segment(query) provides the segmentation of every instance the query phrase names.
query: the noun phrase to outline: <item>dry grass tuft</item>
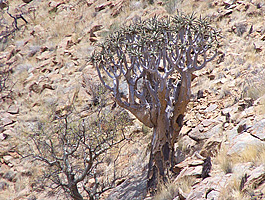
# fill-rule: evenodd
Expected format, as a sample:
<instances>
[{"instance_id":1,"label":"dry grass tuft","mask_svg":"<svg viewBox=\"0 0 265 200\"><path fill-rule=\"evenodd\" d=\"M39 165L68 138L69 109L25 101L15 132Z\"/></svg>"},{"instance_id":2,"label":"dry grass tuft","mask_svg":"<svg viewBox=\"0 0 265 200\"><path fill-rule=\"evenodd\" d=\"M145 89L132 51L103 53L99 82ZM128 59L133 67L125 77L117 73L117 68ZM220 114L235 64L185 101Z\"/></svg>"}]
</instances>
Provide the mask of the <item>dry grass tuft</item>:
<instances>
[{"instance_id":1,"label":"dry grass tuft","mask_svg":"<svg viewBox=\"0 0 265 200\"><path fill-rule=\"evenodd\" d=\"M257 166L265 163L265 145L259 144L261 145L251 145L246 148L243 151L239 156L233 159L235 162L242 163L251 162L255 165Z\"/></svg>"},{"instance_id":2,"label":"dry grass tuft","mask_svg":"<svg viewBox=\"0 0 265 200\"><path fill-rule=\"evenodd\" d=\"M154 200L173 200L176 196L178 193L177 184L176 184L173 182L169 182L166 184L160 184L159 189L158 187L158 191L154 198Z\"/></svg>"},{"instance_id":3,"label":"dry grass tuft","mask_svg":"<svg viewBox=\"0 0 265 200\"><path fill-rule=\"evenodd\" d=\"M220 150L220 151L217 156L216 159L217 163L218 163L222 170L225 174L232 173L233 165L232 159L227 154L227 147L226 147L223 145Z\"/></svg>"},{"instance_id":4,"label":"dry grass tuft","mask_svg":"<svg viewBox=\"0 0 265 200\"><path fill-rule=\"evenodd\" d=\"M185 176L181 178L180 178L177 183L177 187L185 194L189 194L191 191L192 186L196 183L196 177L192 176Z\"/></svg>"},{"instance_id":5,"label":"dry grass tuft","mask_svg":"<svg viewBox=\"0 0 265 200\"><path fill-rule=\"evenodd\" d=\"M249 200L251 197L248 195L242 192L240 187L242 178L243 175L239 174L234 174L231 178L229 183L220 191L219 199L222 200Z\"/></svg>"},{"instance_id":6,"label":"dry grass tuft","mask_svg":"<svg viewBox=\"0 0 265 200\"><path fill-rule=\"evenodd\" d=\"M243 82L242 87L243 85L242 91L243 89L242 96L244 98L246 98L247 97L252 99L255 100L264 95L265 94L264 83L264 78L257 74L257 77L254 79L258 79L256 80L252 79L248 79ZM256 72L255 70L251 72L254 73L259 73L264 75L264 72L262 71L257 70ZM258 83L259 81L259 85Z\"/></svg>"}]
</instances>

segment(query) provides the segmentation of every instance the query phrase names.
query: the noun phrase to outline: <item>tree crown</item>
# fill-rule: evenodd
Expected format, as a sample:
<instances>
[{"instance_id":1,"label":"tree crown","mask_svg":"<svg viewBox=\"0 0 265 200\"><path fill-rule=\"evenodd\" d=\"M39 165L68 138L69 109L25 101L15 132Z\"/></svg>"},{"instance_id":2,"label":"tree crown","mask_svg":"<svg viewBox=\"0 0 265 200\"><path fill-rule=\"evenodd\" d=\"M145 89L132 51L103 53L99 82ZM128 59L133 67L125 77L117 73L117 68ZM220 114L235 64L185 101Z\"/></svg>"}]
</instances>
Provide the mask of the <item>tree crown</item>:
<instances>
[{"instance_id":1,"label":"tree crown","mask_svg":"<svg viewBox=\"0 0 265 200\"><path fill-rule=\"evenodd\" d=\"M139 20L127 26L123 26L119 30L108 36L104 42L99 45L100 49L92 55L92 59L93 63L99 63L103 64L114 63L119 63L126 55L132 58L138 57L138 60L147 56L151 58L156 57L164 50L165 50L174 55L177 50L193 53L193 51L206 51L210 49L217 49L219 33L211 27L207 18L196 18L195 14L187 15L179 13L177 15L164 18L159 18L156 16L150 19L144 20ZM174 64L180 64L179 62Z\"/></svg>"},{"instance_id":2,"label":"tree crown","mask_svg":"<svg viewBox=\"0 0 265 200\"><path fill-rule=\"evenodd\" d=\"M106 39L93 54L91 59L98 72L100 79L104 86L112 92L116 101L119 105L132 112L137 118L148 126L153 127L157 120L156 115L161 111L166 112L171 116L176 104L183 101L188 102L190 95L191 73L202 68L217 55L218 41L219 34L215 29L210 26L209 21L205 18L196 18L195 14L187 15L179 13L174 16L160 18L156 16L150 19L137 21L128 26L124 26L106 38ZM127 93L124 100L124 88ZM175 77L177 72L180 77ZM112 83L107 80L112 78ZM101 74L105 73L106 77ZM124 87L124 83L128 85Z\"/></svg>"}]
</instances>

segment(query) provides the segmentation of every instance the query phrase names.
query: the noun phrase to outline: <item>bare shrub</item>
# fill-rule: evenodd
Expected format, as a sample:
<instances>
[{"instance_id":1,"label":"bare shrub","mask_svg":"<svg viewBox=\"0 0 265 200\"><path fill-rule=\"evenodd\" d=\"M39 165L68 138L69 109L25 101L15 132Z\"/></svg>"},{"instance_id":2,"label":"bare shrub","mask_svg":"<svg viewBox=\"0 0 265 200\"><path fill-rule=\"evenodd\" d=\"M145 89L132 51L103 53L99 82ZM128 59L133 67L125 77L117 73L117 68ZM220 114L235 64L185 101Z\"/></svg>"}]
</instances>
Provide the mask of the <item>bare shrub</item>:
<instances>
[{"instance_id":1,"label":"bare shrub","mask_svg":"<svg viewBox=\"0 0 265 200\"><path fill-rule=\"evenodd\" d=\"M99 199L100 195L111 188L115 186L117 180L119 180L124 174L117 174L115 161L120 154L122 146L127 139L126 134L126 127L130 122L128 114L125 110L119 108L112 110L102 104L106 100L99 97L98 105L90 109L94 109L93 114L85 118L81 118L78 113L74 113L74 109L65 115L61 116L56 115L52 117L50 121L43 122L39 122L34 130L34 133L29 135L30 142L26 142L28 146L27 150L31 153L27 156L32 156L35 162L39 162L44 164L43 174L41 182L45 187L49 187L55 192L59 192L63 190L65 194L76 200L87 198L91 200ZM108 174L104 174L104 166L111 163L113 162L113 168ZM116 152L113 159L108 159L110 150ZM102 96L102 94L97 95Z\"/></svg>"},{"instance_id":2,"label":"bare shrub","mask_svg":"<svg viewBox=\"0 0 265 200\"><path fill-rule=\"evenodd\" d=\"M15 13L11 12L8 3L7 3L5 7L1 8L0 9L0 49L3 50L7 46L8 42L8 38L14 36L16 32L17 31L18 31L29 22L27 20L25 17L26 16L30 13L35 13L35 10L31 8L25 9L21 6L13 10L17 11ZM25 23L21 25L18 25L18 23L21 20Z\"/></svg>"},{"instance_id":3,"label":"bare shrub","mask_svg":"<svg viewBox=\"0 0 265 200\"><path fill-rule=\"evenodd\" d=\"M0 102L5 101L7 97L8 98L12 98L12 89L14 85L11 80L10 77L10 75L12 71L10 67L1 63L0 64Z\"/></svg>"}]
</instances>

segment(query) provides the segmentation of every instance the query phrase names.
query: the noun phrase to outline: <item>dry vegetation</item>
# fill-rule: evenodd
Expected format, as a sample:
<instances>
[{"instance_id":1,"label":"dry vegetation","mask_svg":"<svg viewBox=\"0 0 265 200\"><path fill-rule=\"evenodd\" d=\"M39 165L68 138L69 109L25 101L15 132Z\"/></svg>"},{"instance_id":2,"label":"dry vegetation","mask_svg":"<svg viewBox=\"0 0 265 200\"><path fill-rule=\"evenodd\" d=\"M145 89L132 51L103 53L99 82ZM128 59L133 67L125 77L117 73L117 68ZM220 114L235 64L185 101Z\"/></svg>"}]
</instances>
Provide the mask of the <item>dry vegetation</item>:
<instances>
[{"instance_id":1,"label":"dry vegetation","mask_svg":"<svg viewBox=\"0 0 265 200\"><path fill-rule=\"evenodd\" d=\"M154 200L166 200L173 199L178 193L178 188L176 184L177 183L170 182L165 184L160 184L158 187L158 191L156 195L154 196Z\"/></svg>"},{"instance_id":2,"label":"dry vegetation","mask_svg":"<svg viewBox=\"0 0 265 200\"><path fill-rule=\"evenodd\" d=\"M223 146L222 146L216 158L216 162L217 162L221 169L225 174L232 173L233 171L233 158L231 158L231 157L227 155L227 147Z\"/></svg>"},{"instance_id":3,"label":"dry vegetation","mask_svg":"<svg viewBox=\"0 0 265 200\"><path fill-rule=\"evenodd\" d=\"M240 177L237 175L233 175L230 181L225 188L223 188L220 192L220 200L247 200L251 198L251 196L243 193L240 189L241 177L242 179L241 175Z\"/></svg>"},{"instance_id":4,"label":"dry vegetation","mask_svg":"<svg viewBox=\"0 0 265 200\"><path fill-rule=\"evenodd\" d=\"M264 9L257 9L258 6L265 7L263 0L244 0L237 3L238 8L228 15L222 16L227 10L225 3L231 1L215 0L196 1L188 0L168 0L162 1L162 6L155 3L150 6L149 1L126 1L118 16L110 16L114 9L109 6L99 12L94 11L96 7L107 2L100 0L89 6L87 0L65 0L63 4L57 7L47 1L33 0L29 5L17 0L9 0L9 12L13 14L22 13L28 24L21 19L17 19L19 30L14 30L13 19L7 13L5 8L0 10L0 98L0 110L1 118L10 105L15 105L19 106L19 112L13 120L16 122L3 128L1 120L1 131L12 130L6 140L1 134L0 147L0 180L1 184L0 199L57 199L65 199L61 193L56 194L40 185L39 179L45 166L36 166L29 157L22 159L18 152L25 150L25 146L21 147L21 141L27 142L28 135L33 133L37 125L44 121L49 128L51 113L57 112L66 113L69 105L76 104L75 111L82 117L88 117L92 112L90 108L97 104L97 95L92 93L97 89L91 88L85 83L98 82L95 71L87 62L88 57L94 49L94 45L116 30L123 24L140 17L145 19L156 15L174 14L177 10L187 13L195 12L209 18L214 26L222 30L223 38L218 58L214 63L198 74L192 85L192 93L196 94L201 88L209 98L202 101L218 102L219 108L228 108L247 97L259 102L254 110L257 116L262 118L265 113L264 66L265 55L264 42ZM263 199L252 189L244 193L240 187L245 172L237 173L237 165L250 165L250 170L265 163L265 145L250 145L238 156L228 155L228 147L222 145L220 150L213 160L213 176L220 172L220 176L232 176L220 193L220 199ZM152 130L134 120L134 126L129 128L130 141L122 147L122 151L110 150L105 156L100 171L103 179L113 171L115 165L119 170L130 175L138 173L147 165L149 152L148 148ZM174 199L179 189L185 194L190 193L197 179L191 176L186 176L177 183L173 181L161 187L154 199ZM191 123L194 127L199 124L198 120L202 118L195 108L203 103L199 101L190 103L190 118L185 123ZM232 116L233 120L223 130L231 129L238 124L236 116ZM194 150L180 141L179 145L188 154ZM91 37L91 28L96 25L100 25L100 29L94 33L95 37ZM6 37L2 37L5 30L9 30L13 33ZM109 107L114 105L113 99L109 98L107 103ZM106 198L108 193L102 195L102 199ZM214 74L213 80L209 77ZM209 114L206 118L212 118ZM248 3L250 7L246 10ZM55 3L60 1L50 1ZM187 136L186 132L182 134Z\"/></svg>"}]
</instances>

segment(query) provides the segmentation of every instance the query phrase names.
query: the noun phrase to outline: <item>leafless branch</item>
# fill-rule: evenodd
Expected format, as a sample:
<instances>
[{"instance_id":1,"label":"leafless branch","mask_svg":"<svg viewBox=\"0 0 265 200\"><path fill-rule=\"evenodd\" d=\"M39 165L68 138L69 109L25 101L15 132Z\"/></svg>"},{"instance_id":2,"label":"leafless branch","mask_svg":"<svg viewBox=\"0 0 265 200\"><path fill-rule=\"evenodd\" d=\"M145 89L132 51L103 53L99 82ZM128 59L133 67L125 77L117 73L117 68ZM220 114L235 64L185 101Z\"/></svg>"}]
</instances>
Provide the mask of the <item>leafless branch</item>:
<instances>
[{"instance_id":1,"label":"leafless branch","mask_svg":"<svg viewBox=\"0 0 265 200\"><path fill-rule=\"evenodd\" d=\"M34 148L31 148L31 152L30 156L46 165L47 167L45 178L51 181L54 189L62 189L74 199L78 200L83 199L83 194L77 186L80 183L91 199L97 199L105 191L114 186L115 179L120 177L115 176L113 180L100 185L97 185L92 188L87 188L85 183L89 177L94 177L98 166L103 164L104 157L109 150L122 144L126 139L126 137L123 131L128 124L129 120L127 115L124 115L124 111L118 110L119 114L115 116L109 111L103 107L98 109L94 118L89 117L81 119L73 113L70 113L63 117L49 123L47 127L43 125L40 130L31 136L32 143Z\"/></svg>"}]
</instances>

